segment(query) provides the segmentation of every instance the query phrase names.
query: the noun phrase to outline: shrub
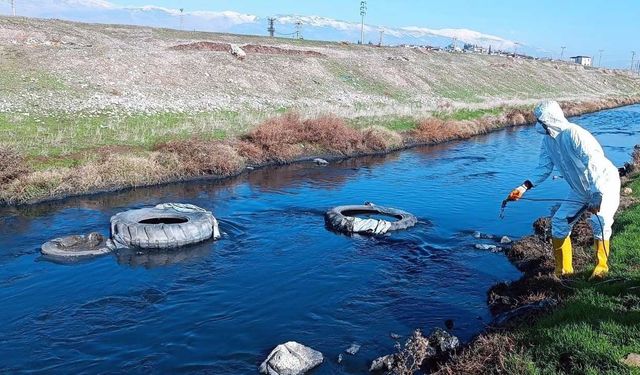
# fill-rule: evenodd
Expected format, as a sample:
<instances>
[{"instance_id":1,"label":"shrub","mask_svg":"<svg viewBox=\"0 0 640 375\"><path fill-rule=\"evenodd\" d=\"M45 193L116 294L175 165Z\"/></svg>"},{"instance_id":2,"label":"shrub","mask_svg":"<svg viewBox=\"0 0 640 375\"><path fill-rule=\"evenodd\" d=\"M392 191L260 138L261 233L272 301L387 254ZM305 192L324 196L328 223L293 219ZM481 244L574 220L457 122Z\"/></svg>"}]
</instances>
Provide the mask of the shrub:
<instances>
[{"instance_id":1,"label":"shrub","mask_svg":"<svg viewBox=\"0 0 640 375\"><path fill-rule=\"evenodd\" d=\"M22 156L11 148L4 147L0 147L0 185L7 183L28 172L29 171Z\"/></svg>"},{"instance_id":2,"label":"shrub","mask_svg":"<svg viewBox=\"0 0 640 375\"><path fill-rule=\"evenodd\" d=\"M403 142L402 137L397 133L383 127L377 126L372 126L362 130L362 134L364 147L367 151L384 151L399 147Z\"/></svg>"},{"instance_id":3,"label":"shrub","mask_svg":"<svg viewBox=\"0 0 640 375\"><path fill-rule=\"evenodd\" d=\"M241 170L244 166L244 160L231 145L216 141L206 141L194 139L188 140L180 140L159 144L154 147L155 151L167 152L176 154L180 162L179 169L188 176L197 175L210 175L227 176L235 174Z\"/></svg>"}]
</instances>

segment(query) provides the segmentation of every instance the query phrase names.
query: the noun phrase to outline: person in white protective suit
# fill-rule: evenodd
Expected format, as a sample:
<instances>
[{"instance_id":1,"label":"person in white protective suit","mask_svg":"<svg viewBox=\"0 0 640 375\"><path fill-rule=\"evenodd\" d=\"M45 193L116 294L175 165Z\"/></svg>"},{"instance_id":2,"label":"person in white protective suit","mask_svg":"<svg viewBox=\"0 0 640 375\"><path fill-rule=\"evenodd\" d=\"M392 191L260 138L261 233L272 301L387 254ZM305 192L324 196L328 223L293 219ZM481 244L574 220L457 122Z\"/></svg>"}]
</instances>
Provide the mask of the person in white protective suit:
<instances>
[{"instance_id":1,"label":"person in white protective suit","mask_svg":"<svg viewBox=\"0 0 640 375\"><path fill-rule=\"evenodd\" d=\"M555 272L557 276L569 275L573 273L572 260L572 249L569 237L574 223L578 220L582 213L587 210L592 213L591 222L594 233L597 262L591 278L603 278L608 272L609 241L615 214L619 205L621 184L618 170L605 156L602 148L595 138L589 132L577 125L569 122L565 117L559 104L554 101L543 101L536 106L534 113L537 119L536 130L545 135L541 146L539 163L532 178L526 181L510 193L507 200L514 201L520 199L526 191L545 181L550 175L554 168L558 169L571 188L569 195L552 217L552 240L555 262Z\"/></svg>"}]
</instances>

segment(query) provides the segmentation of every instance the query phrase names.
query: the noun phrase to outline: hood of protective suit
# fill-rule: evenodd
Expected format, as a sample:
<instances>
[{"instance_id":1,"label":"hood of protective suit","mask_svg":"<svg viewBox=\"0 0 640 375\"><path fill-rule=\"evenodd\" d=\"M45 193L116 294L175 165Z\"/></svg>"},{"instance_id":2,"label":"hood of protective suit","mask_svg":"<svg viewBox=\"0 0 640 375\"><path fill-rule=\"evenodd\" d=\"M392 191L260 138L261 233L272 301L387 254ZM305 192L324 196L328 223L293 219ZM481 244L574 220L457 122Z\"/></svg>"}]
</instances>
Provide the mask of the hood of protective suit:
<instances>
[{"instance_id":1,"label":"hood of protective suit","mask_svg":"<svg viewBox=\"0 0 640 375\"><path fill-rule=\"evenodd\" d=\"M548 133L551 137L556 138L559 133L570 125L563 112L560 106L556 101L546 100L537 105L534 110L534 114L539 122L545 123ZM547 134L547 131L538 123L536 126L536 130L540 133Z\"/></svg>"}]
</instances>

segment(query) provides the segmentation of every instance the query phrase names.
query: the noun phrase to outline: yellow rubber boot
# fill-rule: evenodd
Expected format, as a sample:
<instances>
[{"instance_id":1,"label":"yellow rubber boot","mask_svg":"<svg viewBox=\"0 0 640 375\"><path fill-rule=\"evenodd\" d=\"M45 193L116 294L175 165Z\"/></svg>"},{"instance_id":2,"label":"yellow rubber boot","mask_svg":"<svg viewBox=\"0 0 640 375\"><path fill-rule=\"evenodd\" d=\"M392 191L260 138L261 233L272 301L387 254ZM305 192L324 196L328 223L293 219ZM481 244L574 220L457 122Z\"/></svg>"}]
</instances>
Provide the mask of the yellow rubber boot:
<instances>
[{"instance_id":1,"label":"yellow rubber boot","mask_svg":"<svg viewBox=\"0 0 640 375\"><path fill-rule=\"evenodd\" d=\"M595 245L597 261L596 266L590 278L591 279L603 279L607 275L608 271L608 266L607 262L610 248L609 245L610 244L608 240L595 240Z\"/></svg>"},{"instance_id":2,"label":"yellow rubber boot","mask_svg":"<svg viewBox=\"0 0 640 375\"><path fill-rule=\"evenodd\" d=\"M559 277L563 276L567 276L573 274L572 259L572 247L571 242L569 237L564 238L553 238L552 241L553 248L555 261L555 275Z\"/></svg>"}]
</instances>

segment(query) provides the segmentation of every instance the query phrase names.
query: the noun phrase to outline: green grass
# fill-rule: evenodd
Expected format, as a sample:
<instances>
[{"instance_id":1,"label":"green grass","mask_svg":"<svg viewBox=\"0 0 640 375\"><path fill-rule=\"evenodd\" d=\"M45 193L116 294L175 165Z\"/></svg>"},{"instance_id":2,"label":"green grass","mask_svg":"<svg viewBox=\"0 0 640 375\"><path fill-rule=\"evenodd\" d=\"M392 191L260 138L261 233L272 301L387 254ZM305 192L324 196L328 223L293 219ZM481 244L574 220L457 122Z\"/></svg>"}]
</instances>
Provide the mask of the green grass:
<instances>
[{"instance_id":1,"label":"green grass","mask_svg":"<svg viewBox=\"0 0 640 375\"><path fill-rule=\"evenodd\" d=\"M359 117L349 120L349 125L350 125L358 129L365 128L369 126L380 126L396 132L403 132L415 129L418 125L418 121L414 118L410 117L396 117L390 116L388 117Z\"/></svg>"},{"instance_id":2,"label":"green grass","mask_svg":"<svg viewBox=\"0 0 640 375\"><path fill-rule=\"evenodd\" d=\"M327 62L327 70L332 73L336 78L352 88L363 93L387 97L399 101L406 101L410 96L406 93L388 83L369 76L355 67L351 66L347 66L337 62Z\"/></svg>"},{"instance_id":3,"label":"green grass","mask_svg":"<svg viewBox=\"0 0 640 375\"><path fill-rule=\"evenodd\" d=\"M584 374L640 374L640 369L627 367L619 361L630 353L640 353L640 205L636 205L619 214L615 225L610 261L611 272L606 282L586 282L590 269L577 276L577 281L571 285L576 290L557 310L537 321L534 325L518 329L515 334L522 345L528 348L523 355L513 355L512 360L516 363L530 363L522 373L535 374L552 374L561 373ZM635 193L636 197L640 197L640 178L630 184Z\"/></svg>"},{"instance_id":4,"label":"green grass","mask_svg":"<svg viewBox=\"0 0 640 375\"><path fill-rule=\"evenodd\" d=\"M452 112L436 112L432 115L443 120L455 120L457 121L478 119L488 115L495 116L499 115L506 110L502 107L495 107L497 108L483 109L459 109Z\"/></svg>"},{"instance_id":5,"label":"green grass","mask_svg":"<svg viewBox=\"0 0 640 375\"><path fill-rule=\"evenodd\" d=\"M18 67L13 63L3 63L0 66L0 95L7 94L13 94L27 92L50 91L70 91L70 88L61 80L57 77L47 72L30 69L27 67Z\"/></svg>"},{"instance_id":6,"label":"green grass","mask_svg":"<svg viewBox=\"0 0 640 375\"><path fill-rule=\"evenodd\" d=\"M95 114L81 113L35 114L0 113L0 144L12 146L29 157L56 157L76 153L84 150L108 146L121 146L148 149L158 142L176 139L182 139L194 136L216 139L224 139L230 135L244 131L247 127L246 118L233 110L201 113L138 113L134 114L104 113Z\"/></svg>"}]
</instances>

